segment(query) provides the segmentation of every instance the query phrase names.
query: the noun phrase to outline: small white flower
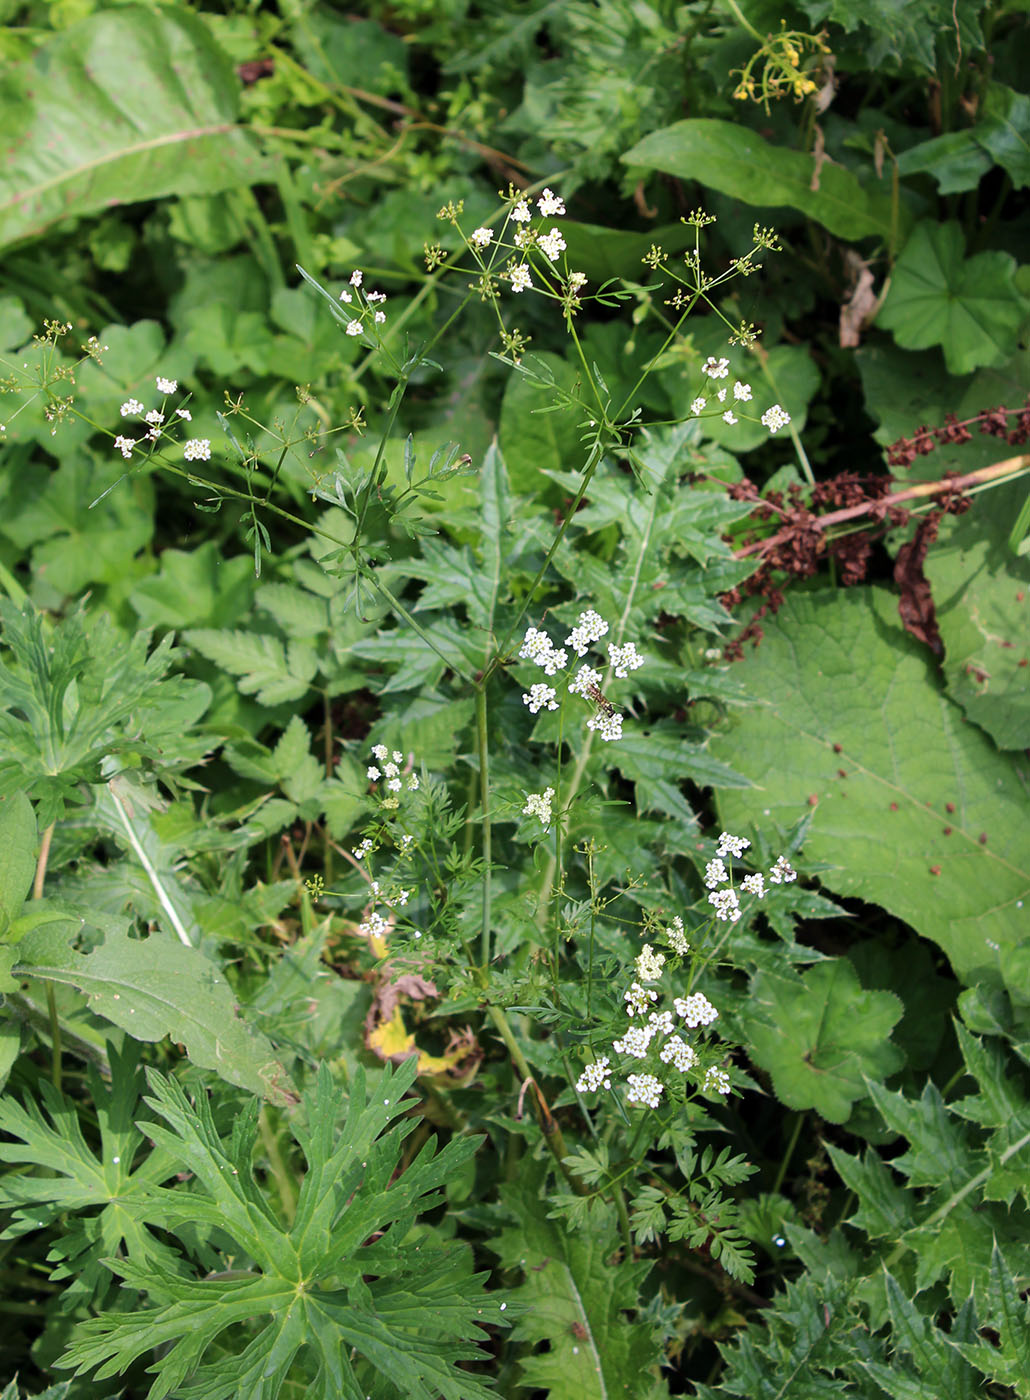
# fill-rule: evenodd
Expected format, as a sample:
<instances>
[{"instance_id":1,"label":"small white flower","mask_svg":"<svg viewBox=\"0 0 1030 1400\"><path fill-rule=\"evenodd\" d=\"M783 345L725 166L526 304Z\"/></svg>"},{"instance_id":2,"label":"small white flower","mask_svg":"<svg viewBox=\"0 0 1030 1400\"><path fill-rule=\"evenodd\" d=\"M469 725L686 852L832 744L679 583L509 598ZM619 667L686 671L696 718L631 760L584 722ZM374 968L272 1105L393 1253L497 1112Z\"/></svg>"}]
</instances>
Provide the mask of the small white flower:
<instances>
[{"instance_id":1,"label":"small white flower","mask_svg":"<svg viewBox=\"0 0 1030 1400\"><path fill-rule=\"evenodd\" d=\"M609 630L609 624L595 611L591 609L580 614L576 626L565 640L565 646L571 646L579 657L585 655L591 643L606 635Z\"/></svg>"},{"instance_id":2,"label":"small white flower","mask_svg":"<svg viewBox=\"0 0 1030 1400\"><path fill-rule=\"evenodd\" d=\"M728 855L740 858L752 843L746 838L738 837L724 831L720 835L716 849L718 856L723 857Z\"/></svg>"},{"instance_id":3,"label":"small white flower","mask_svg":"<svg viewBox=\"0 0 1030 1400\"><path fill-rule=\"evenodd\" d=\"M688 1072L696 1062L697 1056L693 1048L683 1041L680 1036L674 1034L665 1044L659 1053L659 1058L665 1063L670 1063L678 1070L683 1073Z\"/></svg>"},{"instance_id":4,"label":"small white flower","mask_svg":"<svg viewBox=\"0 0 1030 1400\"><path fill-rule=\"evenodd\" d=\"M708 901L713 907L716 919L723 921L736 922L741 918L738 895L731 889L721 889L709 894Z\"/></svg>"},{"instance_id":5,"label":"small white flower","mask_svg":"<svg viewBox=\"0 0 1030 1400\"><path fill-rule=\"evenodd\" d=\"M537 202L538 211L542 217L562 216L567 212L563 199L552 192L549 188L545 188Z\"/></svg>"},{"instance_id":6,"label":"small white flower","mask_svg":"<svg viewBox=\"0 0 1030 1400\"><path fill-rule=\"evenodd\" d=\"M627 1028L622 1038L613 1042L613 1049L620 1054L626 1054L636 1058L646 1058L653 1032L648 1027L632 1025Z\"/></svg>"},{"instance_id":7,"label":"small white flower","mask_svg":"<svg viewBox=\"0 0 1030 1400\"><path fill-rule=\"evenodd\" d=\"M665 1010L661 1012L651 1012L648 1018L648 1030L652 1038L659 1035L668 1036L674 1033L674 1024L671 1011Z\"/></svg>"},{"instance_id":8,"label":"small white flower","mask_svg":"<svg viewBox=\"0 0 1030 1400\"><path fill-rule=\"evenodd\" d=\"M185 444L183 450L184 459L188 461L199 460L209 460L211 455L210 440L206 439L190 439Z\"/></svg>"},{"instance_id":9,"label":"small white flower","mask_svg":"<svg viewBox=\"0 0 1030 1400\"><path fill-rule=\"evenodd\" d=\"M370 838L366 838L353 850L352 854L355 860L361 861L374 850L374 842Z\"/></svg>"},{"instance_id":10,"label":"small white flower","mask_svg":"<svg viewBox=\"0 0 1030 1400\"><path fill-rule=\"evenodd\" d=\"M374 910L365 921L358 925L358 933L366 937L379 937L389 930L389 922Z\"/></svg>"},{"instance_id":11,"label":"small white flower","mask_svg":"<svg viewBox=\"0 0 1030 1400\"><path fill-rule=\"evenodd\" d=\"M339 300L345 304L350 304L353 300L351 292L345 288L339 293Z\"/></svg>"},{"instance_id":12,"label":"small white flower","mask_svg":"<svg viewBox=\"0 0 1030 1400\"><path fill-rule=\"evenodd\" d=\"M688 1027L693 1029L712 1023L718 1016L718 1011L710 1001L701 993L695 993L685 998L675 998L674 1005L676 1012L684 1021Z\"/></svg>"},{"instance_id":13,"label":"small white flower","mask_svg":"<svg viewBox=\"0 0 1030 1400\"><path fill-rule=\"evenodd\" d=\"M743 889L750 893L756 895L760 900L764 897L766 890L764 878L761 873L756 873L745 876L741 883Z\"/></svg>"},{"instance_id":14,"label":"small white flower","mask_svg":"<svg viewBox=\"0 0 1030 1400\"><path fill-rule=\"evenodd\" d=\"M729 876L726 866L721 858L715 858L707 863L705 869L705 884L708 889L715 889L720 885L728 882Z\"/></svg>"},{"instance_id":15,"label":"small white flower","mask_svg":"<svg viewBox=\"0 0 1030 1400\"><path fill-rule=\"evenodd\" d=\"M376 781L380 778L381 774L379 769L373 765L367 768L367 778L372 781Z\"/></svg>"},{"instance_id":16,"label":"small white flower","mask_svg":"<svg viewBox=\"0 0 1030 1400\"><path fill-rule=\"evenodd\" d=\"M178 381L160 376L156 376L156 387L158 391L163 394L171 394L177 391L178 385Z\"/></svg>"},{"instance_id":17,"label":"small white flower","mask_svg":"<svg viewBox=\"0 0 1030 1400\"><path fill-rule=\"evenodd\" d=\"M356 270L352 272L350 280L350 285L356 288L360 287L363 279L363 274L361 270Z\"/></svg>"},{"instance_id":18,"label":"small white flower","mask_svg":"<svg viewBox=\"0 0 1030 1400\"><path fill-rule=\"evenodd\" d=\"M356 337L360 335L362 331L362 323L360 319L352 319L347 324L345 328L345 334L351 337Z\"/></svg>"},{"instance_id":19,"label":"small white flower","mask_svg":"<svg viewBox=\"0 0 1030 1400\"><path fill-rule=\"evenodd\" d=\"M130 398L121 405L120 410L121 417L125 417L142 414L144 410L144 405L138 399Z\"/></svg>"},{"instance_id":20,"label":"small white flower","mask_svg":"<svg viewBox=\"0 0 1030 1400\"><path fill-rule=\"evenodd\" d=\"M184 407L181 407L176 409L177 416L184 421L188 422L192 421L192 416L191 411Z\"/></svg>"},{"instance_id":21,"label":"small white flower","mask_svg":"<svg viewBox=\"0 0 1030 1400\"><path fill-rule=\"evenodd\" d=\"M531 626L525 634L522 645L518 654L520 659L527 660L535 660L541 653L551 649L550 639L544 631Z\"/></svg>"},{"instance_id":22,"label":"small white flower","mask_svg":"<svg viewBox=\"0 0 1030 1400\"><path fill-rule=\"evenodd\" d=\"M623 717L621 713L616 712L611 714L597 714L588 719L587 726L590 730L596 731L605 742L615 742L622 738L622 731Z\"/></svg>"},{"instance_id":23,"label":"small white flower","mask_svg":"<svg viewBox=\"0 0 1030 1400\"><path fill-rule=\"evenodd\" d=\"M544 669L546 675L552 676L565 667L568 658L565 650L559 650L549 646L546 650L541 650L535 659L538 666Z\"/></svg>"},{"instance_id":24,"label":"small white flower","mask_svg":"<svg viewBox=\"0 0 1030 1400\"><path fill-rule=\"evenodd\" d=\"M569 274L567 281L567 287L569 292L574 295L578 293L586 284L588 280L587 275L581 272L573 272Z\"/></svg>"},{"instance_id":25,"label":"small white flower","mask_svg":"<svg viewBox=\"0 0 1030 1400\"><path fill-rule=\"evenodd\" d=\"M471 236L470 241L473 246L481 250L487 248L493 239L493 234L491 229L485 226L476 229Z\"/></svg>"},{"instance_id":26,"label":"small white flower","mask_svg":"<svg viewBox=\"0 0 1030 1400\"><path fill-rule=\"evenodd\" d=\"M158 426L164 422L164 414L156 410L149 410L145 416L145 421L154 426Z\"/></svg>"},{"instance_id":27,"label":"small white flower","mask_svg":"<svg viewBox=\"0 0 1030 1400\"><path fill-rule=\"evenodd\" d=\"M770 434L775 434L779 428L785 426L791 421L790 417L780 405L775 404L761 416L761 423L769 429Z\"/></svg>"},{"instance_id":28,"label":"small white flower","mask_svg":"<svg viewBox=\"0 0 1030 1400\"><path fill-rule=\"evenodd\" d=\"M627 1014L631 1017L638 1014L643 1015L648 1009L649 1005L657 999L657 992L651 988L646 988L637 982L633 982L630 987L624 994L624 1000L627 1005Z\"/></svg>"},{"instance_id":29,"label":"small white flower","mask_svg":"<svg viewBox=\"0 0 1030 1400\"><path fill-rule=\"evenodd\" d=\"M771 870L769 876L770 882L776 884L793 882L797 879L797 873L784 856L780 856Z\"/></svg>"},{"instance_id":30,"label":"small white flower","mask_svg":"<svg viewBox=\"0 0 1030 1400\"><path fill-rule=\"evenodd\" d=\"M406 786L407 790L412 791L418 790L420 784L418 776L413 771L407 775L406 782Z\"/></svg>"},{"instance_id":31,"label":"small white flower","mask_svg":"<svg viewBox=\"0 0 1030 1400\"><path fill-rule=\"evenodd\" d=\"M528 223L531 218L531 211L528 202L524 199L517 202L512 210L511 215L512 220L518 223Z\"/></svg>"},{"instance_id":32,"label":"small white flower","mask_svg":"<svg viewBox=\"0 0 1030 1400\"><path fill-rule=\"evenodd\" d=\"M389 791L398 792L401 790L403 785L400 777L396 776L390 778L386 785Z\"/></svg>"},{"instance_id":33,"label":"small white flower","mask_svg":"<svg viewBox=\"0 0 1030 1400\"><path fill-rule=\"evenodd\" d=\"M654 1076L648 1074L632 1075L627 1076L627 1103L639 1103L652 1108L658 1108L664 1085Z\"/></svg>"},{"instance_id":34,"label":"small white flower","mask_svg":"<svg viewBox=\"0 0 1030 1400\"><path fill-rule=\"evenodd\" d=\"M702 373L714 379L719 379L727 377L729 368L729 359L710 356L702 366Z\"/></svg>"},{"instance_id":35,"label":"small white flower","mask_svg":"<svg viewBox=\"0 0 1030 1400\"><path fill-rule=\"evenodd\" d=\"M549 234L539 236L537 241L540 249L551 262L557 261L560 253L566 249L566 242L557 228L552 228Z\"/></svg>"},{"instance_id":36,"label":"small white flower","mask_svg":"<svg viewBox=\"0 0 1030 1400\"><path fill-rule=\"evenodd\" d=\"M715 1092L725 1096L730 1090L730 1081L727 1073L713 1065L706 1071L702 1085L703 1092Z\"/></svg>"},{"instance_id":37,"label":"small white flower","mask_svg":"<svg viewBox=\"0 0 1030 1400\"><path fill-rule=\"evenodd\" d=\"M717 391L716 397L719 403L725 402L727 394L727 388L724 386Z\"/></svg>"},{"instance_id":38,"label":"small white flower","mask_svg":"<svg viewBox=\"0 0 1030 1400\"><path fill-rule=\"evenodd\" d=\"M609 1063L609 1057L603 1056L585 1067L575 1086L579 1093L595 1091L602 1087L609 1090L611 1086Z\"/></svg>"},{"instance_id":39,"label":"small white flower","mask_svg":"<svg viewBox=\"0 0 1030 1400\"><path fill-rule=\"evenodd\" d=\"M515 247L521 250L531 246L534 241L534 233L527 227L517 229L514 234L513 242Z\"/></svg>"},{"instance_id":40,"label":"small white flower","mask_svg":"<svg viewBox=\"0 0 1030 1400\"><path fill-rule=\"evenodd\" d=\"M633 642L629 642L620 646L612 643L608 643L609 659L614 671L615 676L619 678L626 678L629 670L639 669L644 663L644 658L639 655Z\"/></svg>"},{"instance_id":41,"label":"small white flower","mask_svg":"<svg viewBox=\"0 0 1030 1400\"><path fill-rule=\"evenodd\" d=\"M530 713L536 714L540 709L545 707L549 710L555 710L559 708L555 698L555 689L543 683L539 683L531 686L528 693L523 693L523 703L529 707Z\"/></svg>"},{"instance_id":42,"label":"small white flower","mask_svg":"<svg viewBox=\"0 0 1030 1400\"><path fill-rule=\"evenodd\" d=\"M641 982L659 981L666 960L664 954L655 952L650 944L645 944L634 963L637 976Z\"/></svg>"},{"instance_id":43,"label":"small white flower","mask_svg":"<svg viewBox=\"0 0 1030 1400\"><path fill-rule=\"evenodd\" d=\"M740 401L750 401L752 397L752 391L750 385L740 381L736 381L733 386L733 395L735 400Z\"/></svg>"},{"instance_id":44,"label":"small white flower","mask_svg":"<svg viewBox=\"0 0 1030 1400\"><path fill-rule=\"evenodd\" d=\"M579 670L575 678L569 685L569 693L578 694L586 698L591 690L599 689L601 678L601 672L584 664Z\"/></svg>"},{"instance_id":45,"label":"small white flower","mask_svg":"<svg viewBox=\"0 0 1030 1400\"><path fill-rule=\"evenodd\" d=\"M373 318L374 322L377 325L385 323L386 317L386 313L380 310L374 312Z\"/></svg>"},{"instance_id":46,"label":"small white flower","mask_svg":"<svg viewBox=\"0 0 1030 1400\"><path fill-rule=\"evenodd\" d=\"M731 410L727 410L722 415L723 421L730 425L734 425L739 421Z\"/></svg>"},{"instance_id":47,"label":"small white flower","mask_svg":"<svg viewBox=\"0 0 1030 1400\"><path fill-rule=\"evenodd\" d=\"M528 794L526 804L522 810L524 815L537 817L545 828L550 826L552 819L552 803L554 795L554 789L548 786L542 794Z\"/></svg>"},{"instance_id":48,"label":"small white flower","mask_svg":"<svg viewBox=\"0 0 1030 1400\"><path fill-rule=\"evenodd\" d=\"M522 264L512 267L509 275L513 292L518 293L533 287L528 265Z\"/></svg>"},{"instance_id":49,"label":"small white flower","mask_svg":"<svg viewBox=\"0 0 1030 1400\"><path fill-rule=\"evenodd\" d=\"M706 399L702 397L697 397L692 402L690 406L691 413L695 416L700 415L705 409L707 405Z\"/></svg>"},{"instance_id":50,"label":"small white flower","mask_svg":"<svg viewBox=\"0 0 1030 1400\"><path fill-rule=\"evenodd\" d=\"M686 938L682 918L678 915L673 918L672 925L664 930L665 937L669 945L675 953L681 956L686 956L690 950L690 945Z\"/></svg>"},{"instance_id":51,"label":"small white flower","mask_svg":"<svg viewBox=\"0 0 1030 1400\"><path fill-rule=\"evenodd\" d=\"M135 444L135 440L119 435L114 440L114 447L122 454L125 459L131 458L132 454L132 450Z\"/></svg>"},{"instance_id":52,"label":"small white flower","mask_svg":"<svg viewBox=\"0 0 1030 1400\"><path fill-rule=\"evenodd\" d=\"M384 744L379 744L372 747L371 751L374 757L381 762L386 762L388 755L388 750Z\"/></svg>"},{"instance_id":53,"label":"small white flower","mask_svg":"<svg viewBox=\"0 0 1030 1400\"><path fill-rule=\"evenodd\" d=\"M366 293L366 301L370 304L384 303L387 299L386 294L377 290Z\"/></svg>"}]
</instances>

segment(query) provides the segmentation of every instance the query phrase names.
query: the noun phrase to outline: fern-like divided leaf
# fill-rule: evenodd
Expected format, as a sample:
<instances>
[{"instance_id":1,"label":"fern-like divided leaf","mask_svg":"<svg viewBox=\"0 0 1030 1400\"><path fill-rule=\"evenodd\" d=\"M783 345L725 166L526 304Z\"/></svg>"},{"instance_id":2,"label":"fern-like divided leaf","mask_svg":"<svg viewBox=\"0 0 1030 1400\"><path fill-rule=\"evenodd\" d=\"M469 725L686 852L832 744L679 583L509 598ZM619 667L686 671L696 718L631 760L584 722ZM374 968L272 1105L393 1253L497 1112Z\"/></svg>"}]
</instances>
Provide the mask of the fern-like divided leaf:
<instances>
[{"instance_id":1,"label":"fern-like divided leaf","mask_svg":"<svg viewBox=\"0 0 1030 1400\"><path fill-rule=\"evenodd\" d=\"M426 1235L410 1238L416 1217L442 1201L441 1187L476 1152L477 1140L457 1138L437 1153L432 1138L394 1181L403 1141L416 1123L404 1098L417 1070L414 1057L383 1076L373 1101L367 1097L363 1072L356 1074L349 1097L336 1088L324 1064L313 1089L304 1094L293 1132L308 1162L292 1225L285 1228L253 1177L251 1166L257 1126L257 1102L237 1120L230 1142L220 1139L205 1099L193 1107L177 1083L152 1072L148 1103L166 1126L147 1124L147 1134L193 1177L192 1187L157 1191L166 1226L173 1234L207 1224L231 1239L232 1269L221 1275L185 1279L168 1269L140 1269L125 1261L109 1261L113 1271L149 1296L153 1306L138 1311L108 1313L79 1325L61 1363L101 1379L120 1374L137 1359L158 1350L149 1400L176 1394L176 1400L274 1400L288 1376L304 1384L310 1400L364 1400L369 1395L430 1400L489 1400L490 1391L457 1363L480 1359L484 1324L506 1325L517 1309L483 1292L483 1276L471 1273L469 1251L435 1245ZM212 1344L232 1328L232 1348Z\"/></svg>"}]
</instances>

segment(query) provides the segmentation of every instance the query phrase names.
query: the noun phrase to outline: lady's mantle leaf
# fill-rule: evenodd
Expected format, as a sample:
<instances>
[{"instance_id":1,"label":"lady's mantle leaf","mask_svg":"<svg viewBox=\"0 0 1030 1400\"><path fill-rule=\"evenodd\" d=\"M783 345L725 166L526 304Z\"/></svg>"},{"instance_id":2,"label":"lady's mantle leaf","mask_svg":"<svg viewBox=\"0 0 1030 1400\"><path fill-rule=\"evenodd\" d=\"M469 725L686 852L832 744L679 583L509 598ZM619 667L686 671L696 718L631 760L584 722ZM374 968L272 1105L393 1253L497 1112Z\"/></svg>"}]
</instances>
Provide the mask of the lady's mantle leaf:
<instances>
[{"instance_id":1,"label":"lady's mantle leaf","mask_svg":"<svg viewBox=\"0 0 1030 1400\"><path fill-rule=\"evenodd\" d=\"M881 1080L900 1068L905 1057L887 1038L905 1010L899 998L888 992L864 990L851 963L844 957L819 963L800 976L785 977L761 971L752 978L750 999L741 1021L752 1059L772 1076L778 1098L792 1110L814 1109L830 1122L845 1122L855 1102L866 1095L865 1077Z\"/></svg>"},{"instance_id":2,"label":"lady's mantle leaf","mask_svg":"<svg viewBox=\"0 0 1030 1400\"><path fill-rule=\"evenodd\" d=\"M719 813L725 829L789 830L802 812L813 812L805 857L828 864L819 877L828 890L878 903L941 946L964 979L1002 958L1026 935L1030 893L1030 827L1027 823L1024 766L1001 754L943 693L930 658L899 626L894 598L880 589L853 589L843 593L791 594L775 618L764 621L765 639L735 670L757 705L737 713L709 748L758 786L719 792Z\"/></svg>"},{"instance_id":3,"label":"lady's mantle leaf","mask_svg":"<svg viewBox=\"0 0 1030 1400\"><path fill-rule=\"evenodd\" d=\"M998 251L984 252L965 259L962 229L955 221L939 224L924 221L915 228L896 266L891 287L876 324L892 331L899 345L912 350L941 344L949 372L956 375L968 374L980 366L1004 364L1017 348L1018 335L1029 309L1015 282L1016 264L1011 255Z\"/></svg>"}]
</instances>

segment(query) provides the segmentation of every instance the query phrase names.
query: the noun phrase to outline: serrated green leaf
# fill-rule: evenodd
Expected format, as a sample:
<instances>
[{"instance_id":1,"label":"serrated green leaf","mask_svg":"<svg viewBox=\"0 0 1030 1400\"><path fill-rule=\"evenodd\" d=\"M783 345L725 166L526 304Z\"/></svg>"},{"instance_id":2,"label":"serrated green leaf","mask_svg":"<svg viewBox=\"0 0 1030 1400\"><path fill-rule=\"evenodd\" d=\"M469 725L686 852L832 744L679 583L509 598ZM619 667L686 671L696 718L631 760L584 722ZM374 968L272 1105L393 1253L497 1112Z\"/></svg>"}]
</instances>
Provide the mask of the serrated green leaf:
<instances>
[{"instance_id":1,"label":"serrated green leaf","mask_svg":"<svg viewBox=\"0 0 1030 1400\"><path fill-rule=\"evenodd\" d=\"M476 1152L476 1140L457 1137L437 1153L433 1138L399 1171L402 1142L416 1123L405 1095L416 1074L416 1056L397 1068L387 1066L370 1097L360 1067L345 1098L324 1063L292 1129L307 1159L292 1223L285 1226L254 1178L252 1160L257 1128L256 1106L239 1117L228 1142L219 1135L206 1097L193 1106L177 1083L151 1072L149 1104L162 1121L145 1130L188 1174L191 1186L156 1190L151 1197L171 1233L190 1233L195 1222L216 1223L236 1256L253 1261L248 1269L199 1278L114 1260L110 1266L130 1284L148 1292L152 1307L104 1314L78 1325L61 1363L101 1378L122 1374L137 1359L156 1351L149 1400L177 1393L200 1400L274 1400L289 1375L308 1380L305 1393L317 1400L361 1400L384 1385L415 1400L490 1400L487 1388L457 1362L480 1359L483 1321L504 1327L516 1312L483 1294L483 1276L470 1273L468 1249L436 1246L427 1237L409 1238L417 1215L442 1201L444 1184ZM247 1344L233 1348L233 1328L248 1323ZM293 1371L301 1350L313 1359L315 1370ZM230 1345L223 1350L213 1345L228 1331Z\"/></svg>"},{"instance_id":2,"label":"serrated green leaf","mask_svg":"<svg viewBox=\"0 0 1030 1400\"><path fill-rule=\"evenodd\" d=\"M923 221L914 229L894 269L890 290L875 320L878 326L892 331L898 344L911 350L941 345L949 372L960 376L983 366L1004 364L1017 349L1019 332L1028 315L1028 306L1015 281L1016 262L1009 254L998 251L983 252L966 259L961 225L952 221L940 224Z\"/></svg>"},{"instance_id":3,"label":"serrated green leaf","mask_svg":"<svg viewBox=\"0 0 1030 1400\"><path fill-rule=\"evenodd\" d=\"M519 1269L525 1280L513 1295L528 1308L512 1333L534 1351L522 1354L520 1385L539 1388L556 1397L575 1395L585 1400L606 1400L619 1395L650 1395L661 1353L645 1323L628 1323L623 1313L637 1309L639 1288L651 1264L623 1261L616 1270L604 1262L619 1242L612 1213L597 1201L575 1230L548 1218L532 1183L504 1189L503 1198L519 1224L501 1233L495 1247L506 1267Z\"/></svg>"},{"instance_id":4,"label":"serrated green leaf","mask_svg":"<svg viewBox=\"0 0 1030 1400\"><path fill-rule=\"evenodd\" d=\"M752 977L749 998L740 1016L752 1059L771 1074L778 1097L789 1107L798 1110L813 1108L831 1122L845 1122L857 1101L866 1095L865 1076L884 1078L900 1068L904 1056L887 1038L904 1011L901 1001L890 993L863 989L852 964L845 957L821 962L802 974L786 978L761 970Z\"/></svg>"},{"instance_id":5,"label":"serrated green leaf","mask_svg":"<svg viewBox=\"0 0 1030 1400\"><path fill-rule=\"evenodd\" d=\"M208 659L238 678L240 692L254 695L261 705L273 706L305 697L318 668L316 653L299 643L289 643L287 647L278 638L265 634L235 630L189 629L182 634L185 641Z\"/></svg>"},{"instance_id":6,"label":"serrated green leaf","mask_svg":"<svg viewBox=\"0 0 1030 1400\"><path fill-rule=\"evenodd\" d=\"M988 84L980 120L974 130L975 137L1010 177L1015 188L1022 188L1030 184L1030 96L994 82Z\"/></svg>"},{"instance_id":7,"label":"serrated green leaf","mask_svg":"<svg viewBox=\"0 0 1030 1400\"><path fill-rule=\"evenodd\" d=\"M0 1126L6 1138L0 1145L0 1161L33 1169L9 1172L0 1177L0 1206L13 1214L2 1238L13 1239L36 1232L68 1215L67 1225L48 1253L54 1281L70 1279L61 1301L66 1309L103 1302L115 1282L102 1260L122 1253L140 1266L178 1267L176 1256L154 1231L155 1220L148 1206L151 1189L175 1175L175 1160L153 1152L137 1162L145 1135L133 1122L143 1084L138 1067L138 1049L130 1039L121 1050L108 1042L109 1083L90 1065L86 1078L100 1129L99 1147L91 1148L83 1135L76 1105L43 1080L39 1087L42 1103L27 1098L24 1106L11 1096L0 1097Z\"/></svg>"},{"instance_id":8,"label":"serrated green leaf","mask_svg":"<svg viewBox=\"0 0 1030 1400\"><path fill-rule=\"evenodd\" d=\"M964 1358L997 1385L1012 1387L1017 1395L1023 1394L1030 1374L1030 1305L1024 1297L1025 1277L1016 1277L995 1242L992 1252L987 1299L986 1314L980 1328L980 1337L976 1343L958 1340L953 1336L948 1338ZM998 1334L998 1345L993 1345L983 1335L988 1328Z\"/></svg>"},{"instance_id":9,"label":"serrated green leaf","mask_svg":"<svg viewBox=\"0 0 1030 1400\"><path fill-rule=\"evenodd\" d=\"M758 786L718 794L721 823L726 830L790 828L804 810L813 813L805 856L826 864L819 877L826 888L881 904L943 948L962 977L986 962L991 941L1011 950L1025 935L1025 912L1018 902L1030 900L1030 829L1025 820L1026 791L1016 764L998 752L942 693L925 652L898 624L895 601L881 589L857 589L834 593L791 594L775 618L763 620L764 640L735 669L757 704L735 714L708 747Z\"/></svg>"},{"instance_id":10,"label":"serrated green leaf","mask_svg":"<svg viewBox=\"0 0 1030 1400\"><path fill-rule=\"evenodd\" d=\"M970 718L988 732L1001 749L1021 750L1030 747L1030 684L1027 667L1030 660L1030 558L1018 558L1005 547L1012 522L1026 494L1025 481L1015 481L978 496L974 510L943 520L939 539L928 553L924 568L936 605L936 617L945 649L944 670L949 692Z\"/></svg>"}]
</instances>

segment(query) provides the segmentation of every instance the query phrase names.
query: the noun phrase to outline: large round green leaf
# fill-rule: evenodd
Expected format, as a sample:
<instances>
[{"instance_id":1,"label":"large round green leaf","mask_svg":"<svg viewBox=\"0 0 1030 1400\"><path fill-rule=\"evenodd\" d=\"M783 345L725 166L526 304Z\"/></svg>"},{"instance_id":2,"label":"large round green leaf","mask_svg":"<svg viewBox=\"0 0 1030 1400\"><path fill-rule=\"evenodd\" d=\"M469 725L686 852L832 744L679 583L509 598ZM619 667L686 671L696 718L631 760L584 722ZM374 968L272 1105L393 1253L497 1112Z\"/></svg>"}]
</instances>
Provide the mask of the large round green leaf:
<instances>
[{"instance_id":1,"label":"large round green leaf","mask_svg":"<svg viewBox=\"0 0 1030 1400\"><path fill-rule=\"evenodd\" d=\"M876 588L789 595L780 613L765 623L765 640L736 669L755 703L713 740L709 750L755 783L755 788L719 792L719 817L729 831L789 829L803 812L813 814L805 858L828 865L819 878L830 890L880 904L943 948L961 977L970 978L1026 936L1030 906L1030 844L1025 766L1000 753L944 693L930 655L901 628L894 597Z\"/></svg>"},{"instance_id":2,"label":"large round green leaf","mask_svg":"<svg viewBox=\"0 0 1030 1400\"><path fill-rule=\"evenodd\" d=\"M213 193L266 178L268 167L253 136L236 126L239 84L230 61L201 20L184 8L129 6L93 15L42 43L27 62L11 67L0 79L0 247L36 234L58 221L115 205L176 194Z\"/></svg>"},{"instance_id":3,"label":"large round green leaf","mask_svg":"<svg viewBox=\"0 0 1030 1400\"><path fill-rule=\"evenodd\" d=\"M941 345L950 374L968 374L980 366L1003 364L1016 350L1020 331L1029 309L1015 282L1016 264L1011 255L999 251L983 252L966 259L961 227L954 221L941 224L925 221L916 227L897 263L890 290L877 318L877 325L892 331L899 345L912 350Z\"/></svg>"}]
</instances>

